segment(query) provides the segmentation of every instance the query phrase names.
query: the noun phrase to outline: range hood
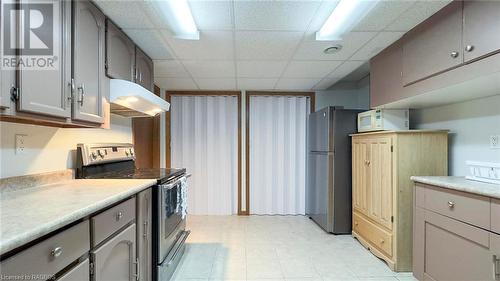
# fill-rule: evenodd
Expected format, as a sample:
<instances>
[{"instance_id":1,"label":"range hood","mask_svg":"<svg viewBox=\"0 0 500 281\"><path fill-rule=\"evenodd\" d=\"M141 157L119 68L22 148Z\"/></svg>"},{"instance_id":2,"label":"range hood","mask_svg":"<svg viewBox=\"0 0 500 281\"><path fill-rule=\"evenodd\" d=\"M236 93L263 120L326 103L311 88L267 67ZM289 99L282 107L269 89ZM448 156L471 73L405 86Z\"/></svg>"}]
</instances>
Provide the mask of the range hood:
<instances>
[{"instance_id":1,"label":"range hood","mask_svg":"<svg viewBox=\"0 0 500 281\"><path fill-rule=\"evenodd\" d=\"M143 87L142 86L130 81L119 79L110 79L110 95L111 113L127 117L151 117L165 111L169 111L170 105L169 103Z\"/></svg>"}]
</instances>

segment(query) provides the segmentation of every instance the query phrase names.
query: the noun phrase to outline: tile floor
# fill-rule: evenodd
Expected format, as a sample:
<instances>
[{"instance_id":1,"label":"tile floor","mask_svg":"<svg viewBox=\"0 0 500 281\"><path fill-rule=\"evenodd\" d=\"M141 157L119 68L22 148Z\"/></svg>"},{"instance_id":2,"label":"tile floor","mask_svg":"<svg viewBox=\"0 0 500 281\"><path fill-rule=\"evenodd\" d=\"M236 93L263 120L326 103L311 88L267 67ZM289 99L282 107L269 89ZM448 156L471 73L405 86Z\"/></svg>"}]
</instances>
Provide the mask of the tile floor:
<instances>
[{"instance_id":1,"label":"tile floor","mask_svg":"<svg viewBox=\"0 0 500 281\"><path fill-rule=\"evenodd\" d=\"M385 263L374 256L349 235L336 235L327 234L309 219L303 216L252 216L248 217L228 216L188 216L188 227L191 231L185 254L174 275L173 280L199 281L206 280L261 280L270 281L274 280L299 281L343 280L350 281L370 280L375 281L406 281L415 280L410 273L395 273L390 270Z\"/></svg>"}]
</instances>

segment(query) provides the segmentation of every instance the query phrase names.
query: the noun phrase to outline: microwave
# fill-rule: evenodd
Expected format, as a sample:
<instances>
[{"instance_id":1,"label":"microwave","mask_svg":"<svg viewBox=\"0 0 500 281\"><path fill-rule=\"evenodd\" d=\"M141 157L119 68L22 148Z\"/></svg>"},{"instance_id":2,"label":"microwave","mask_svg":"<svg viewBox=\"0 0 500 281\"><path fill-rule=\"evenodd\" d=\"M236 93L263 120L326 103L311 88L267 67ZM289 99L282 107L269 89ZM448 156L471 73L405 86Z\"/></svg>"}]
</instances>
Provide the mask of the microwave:
<instances>
[{"instance_id":1,"label":"microwave","mask_svg":"<svg viewBox=\"0 0 500 281\"><path fill-rule=\"evenodd\" d=\"M399 130L409 130L409 109L376 109L374 110L367 111L358 114L358 132L367 132L371 131L392 130L396 131Z\"/></svg>"}]
</instances>

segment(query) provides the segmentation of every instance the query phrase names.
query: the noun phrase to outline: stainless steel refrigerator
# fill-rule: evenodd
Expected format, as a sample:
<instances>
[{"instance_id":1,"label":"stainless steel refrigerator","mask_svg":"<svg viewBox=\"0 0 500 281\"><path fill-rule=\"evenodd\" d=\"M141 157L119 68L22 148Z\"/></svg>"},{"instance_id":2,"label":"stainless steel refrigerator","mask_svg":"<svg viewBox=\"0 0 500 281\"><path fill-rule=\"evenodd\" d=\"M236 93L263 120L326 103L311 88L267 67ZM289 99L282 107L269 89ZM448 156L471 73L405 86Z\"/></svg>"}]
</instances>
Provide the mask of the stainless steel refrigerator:
<instances>
[{"instance_id":1,"label":"stainless steel refrigerator","mask_svg":"<svg viewBox=\"0 0 500 281\"><path fill-rule=\"evenodd\" d=\"M349 134L356 133L357 123L357 115L362 110L349 110L337 107L327 107L309 115L308 128L308 154L306 200L306 214L327 232L338 234L346 234L351 233L352 219L351 166L351 140Z\"/></svg>"}]
</instances>

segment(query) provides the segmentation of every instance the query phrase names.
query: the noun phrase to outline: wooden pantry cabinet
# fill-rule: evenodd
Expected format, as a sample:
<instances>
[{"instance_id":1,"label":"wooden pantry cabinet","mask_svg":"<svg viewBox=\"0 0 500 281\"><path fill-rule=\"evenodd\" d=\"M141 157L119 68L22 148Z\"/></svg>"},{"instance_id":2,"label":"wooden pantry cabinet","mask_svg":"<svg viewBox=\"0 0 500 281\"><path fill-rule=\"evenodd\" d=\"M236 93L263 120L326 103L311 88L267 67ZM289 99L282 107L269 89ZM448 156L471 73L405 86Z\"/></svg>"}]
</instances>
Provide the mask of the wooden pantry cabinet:
<instances>
[{"instance_id":1,"label":"wooden pantry cabinet","mask_svg":"<svg viewBox=\"0 0 500 281\"><path fill-rule=\"evenodd\" d=\"M413 200L411 176L418 175L447 175L448 143L448 131L433 131L411 130L409 131L388 131L358 134L352 135L352 177L353 235L364 246L377 256L387 262L390 268L396 271L412 271L412 204Z\"/></svg>"}]
</instances>

